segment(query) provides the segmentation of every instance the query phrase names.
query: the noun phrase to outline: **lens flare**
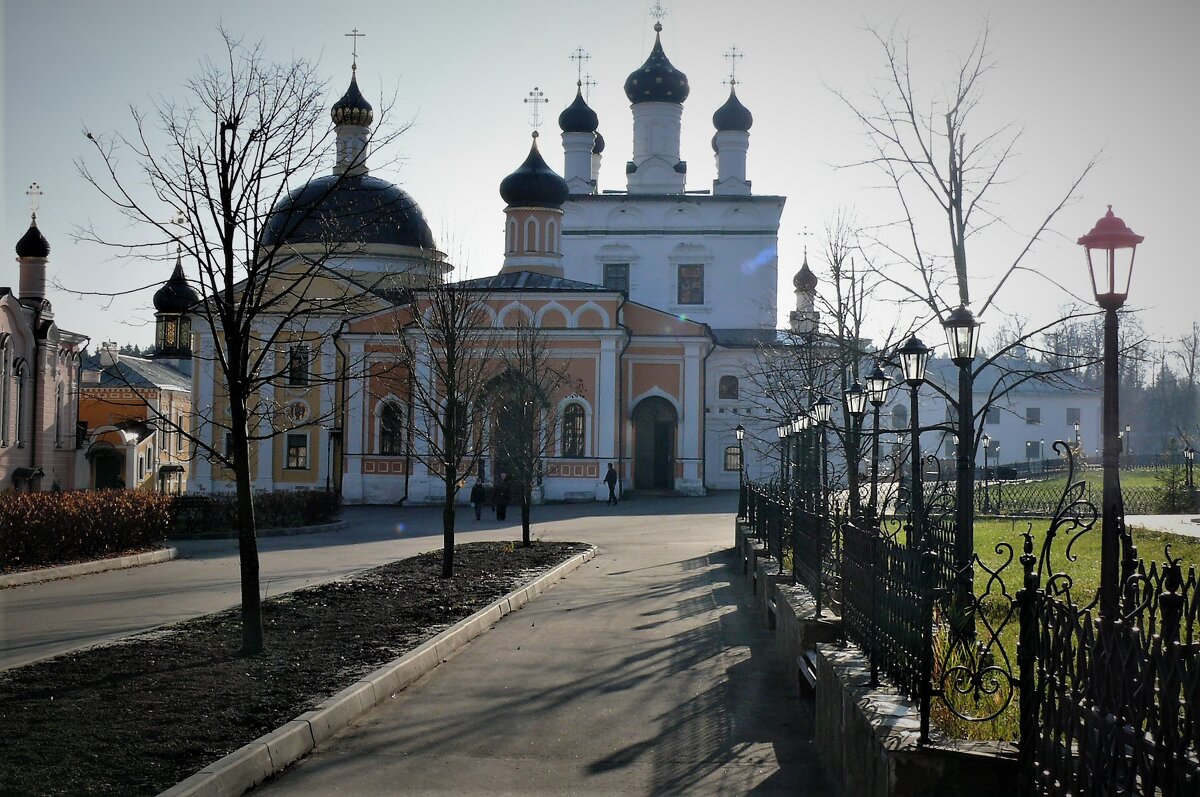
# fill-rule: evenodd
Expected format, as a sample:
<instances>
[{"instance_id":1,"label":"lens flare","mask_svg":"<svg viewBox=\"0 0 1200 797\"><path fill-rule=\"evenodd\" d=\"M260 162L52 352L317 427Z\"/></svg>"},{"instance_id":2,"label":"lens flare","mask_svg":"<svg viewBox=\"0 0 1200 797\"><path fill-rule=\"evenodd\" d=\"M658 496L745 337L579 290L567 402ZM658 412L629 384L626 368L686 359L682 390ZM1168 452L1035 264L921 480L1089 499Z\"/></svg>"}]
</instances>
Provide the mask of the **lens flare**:
<instances>
[{"instance_id":1,"label":"lens flare","mask_svg":"<svg viewBox=\"0 0 1200 797\"><path fill-rule=\"evenodd\" d=\"M777 247L772 245L765 248L752 258L743 262L740 267L741 272L745 275L750 275L777 258Z\"/></svg>"}]
</instances>

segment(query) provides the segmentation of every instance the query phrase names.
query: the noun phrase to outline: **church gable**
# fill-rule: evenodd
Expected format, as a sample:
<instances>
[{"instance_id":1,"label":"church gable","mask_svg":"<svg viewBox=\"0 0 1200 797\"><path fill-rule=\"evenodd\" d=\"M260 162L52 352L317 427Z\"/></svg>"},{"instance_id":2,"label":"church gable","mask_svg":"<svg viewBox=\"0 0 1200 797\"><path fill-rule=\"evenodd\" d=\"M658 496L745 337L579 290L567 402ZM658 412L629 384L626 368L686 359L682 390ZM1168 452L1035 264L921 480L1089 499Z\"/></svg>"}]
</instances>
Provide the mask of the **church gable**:
<instances>
[{"instance_id":1,"label":"church gable","mask_svg":"<svg viewBox=\"0 0 1200 797\"><path fill-rule=\"evenodd\" d=\"M627 303L622 311L625 325L633 336L661 336L708 337L708 332L706 325L639 304Z\"/></svg>"}]
</instances>

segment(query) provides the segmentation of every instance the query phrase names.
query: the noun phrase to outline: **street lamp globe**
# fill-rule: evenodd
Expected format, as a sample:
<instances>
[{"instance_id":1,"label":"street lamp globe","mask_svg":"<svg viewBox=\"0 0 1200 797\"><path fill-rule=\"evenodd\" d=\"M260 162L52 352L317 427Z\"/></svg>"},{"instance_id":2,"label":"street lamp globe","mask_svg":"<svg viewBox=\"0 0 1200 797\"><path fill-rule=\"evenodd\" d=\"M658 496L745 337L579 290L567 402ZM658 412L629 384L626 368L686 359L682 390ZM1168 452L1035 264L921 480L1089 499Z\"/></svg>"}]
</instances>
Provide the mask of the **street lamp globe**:
<instances>
[{"instance_id":1,"label":"street lamp globe","mask_svg":"<svg viewBox=\"0 0 1200 797\"><path fill-rule=\"evenodd\" d=\"M949 347L950 358L955 365L962 367L970 364L976 356L978 341L978 329L980 325L971 310L964 305L960 305L952 311L942 323Z\"/></svg>"},{"instance_id":2,"label":"street lamp globe","mask_svg":"<svg viewBox=\"0 0 1200 797\"><path fill-rule=\"evenodd\" d=\"M856 418L861 418L865 415L868 396L866 391L861 383L855 381L845 393L845 398L848 412Z\"/></svg>"},{"instance_id":3,"label":"street lamp globe","mask_svg":"<svg viewBox=\"0 0 1200 797\"><path fill-rule=\"evenodd\" d=\"M868 374L866 386L870 402L877 407L881 406L887 401L887 393L890 385L890 381L877 361L872 371Z\"/></svg>"},{"instance_id":4,"label":"street lamp globe","mask_svg":"<svg viewBox=\"0 0 1200 797\"><path fill-rule=\"evenodd\" d=\"M802 411L793 418L791 425L792 432L798 434L803 431L808 427L808 414Z\"/></svg>"},{"instance_id":5,"label":"street lamp globe","mask_svg":"<svg viewBox=\"0 0 1200 797\"><path fill-rule=\"evenodd\" d=\"M745 429L743 425L739 424L735 429L736 438L739 443L743 441L745 433Z\"/></svg>"},{"instance_id":6,"label":"street lamp globe","mask_svg":"<svg viewBox=\"0 0 1200 797\"><path fill-rule=\"evenodd\" d=\"M930 349L918 338L914 335L907 340L897 352L901 360L901 366L905 381L911 387L917 388L924 382L926 369L930 355Z\"/></svg>"},{"instance_id":7,"label":"street lamp globe","mask_svg":"<svg viewBox=\"0 0 1200 797\"><path fill-rule=\"evenodd\" d=\"M811 412L816 423L821 424L826 424L831 420L833 407L832 401L827 396L821 396L814 404Z\"/></svg>"},{"instance_id":8,"label":"street lamp globe","mask_svg":"<svg viewBox=\"0 0 1200 797\"><path fill-rule=\"evenodd\" d=\"M791 424L788 422L777 424L776 430L779 439L784 439L790 431Z\"/></svg>"},{"instance_id":9,"label":"street lamp globe","mask_svg":"<svg viewBox=\"0 0 1200 797\"><path fill-rule=\"evenodd\" d=\"M990 436L986 433L982 436L980 441L984 447L985 453L989 450L991 442Z\"/></svg>"},{"instance_id":10,"label":"street lamp globe","mask_svg":"<svg viewBox=\"0 0 1200 797\"><path fill-rule=\"evenodd\" d=\"M1077 240L1085 248L1094 294L1099 305L1104 308L1118 308L1123 305L1128 295L1136 247L1145 238L1132 232L1121 218L1115 217L1109 204L1106 215L1099 220L1091 231Z\"/></svg>"}]
</instances>

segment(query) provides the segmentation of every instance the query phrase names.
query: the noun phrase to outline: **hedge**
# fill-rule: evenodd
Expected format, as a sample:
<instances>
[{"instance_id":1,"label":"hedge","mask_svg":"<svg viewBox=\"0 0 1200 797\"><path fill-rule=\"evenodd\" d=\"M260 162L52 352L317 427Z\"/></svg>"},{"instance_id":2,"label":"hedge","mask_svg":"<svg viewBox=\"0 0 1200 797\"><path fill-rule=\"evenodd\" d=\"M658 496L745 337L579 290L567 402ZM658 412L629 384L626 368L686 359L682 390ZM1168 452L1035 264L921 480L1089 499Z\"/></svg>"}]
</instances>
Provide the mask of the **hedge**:
<instances>
[{"instance_id":1,"label":"hedge","mask_svg":"<svg viewBox=\"0 0 1200 797\"><path fill-rule=\"evenodd\" d=\"M41 566L120 553L131 549L147 547L163 540L170 526L170 498L156 493L138 491L100 490L88 491L23 493L12 491L0 493L0 568L7 569Z\"/></svg>"},{"instance_id":2,"label":"hedge","mask_svg":"<svg viewBox=\"0 0 1200 797\"><path fill-rule=\"evenodd\" d=\"M261 529L306 526L333 522L340 508L340 498L336 493L318 490L298 490L294 491L260 491L253 494L256 528ZM218 493L202 495L194 493L174 498L171 509L173 532L184 535L228 532L236 529L236 496L232 493Z\"/></svg>"}]
</instances>

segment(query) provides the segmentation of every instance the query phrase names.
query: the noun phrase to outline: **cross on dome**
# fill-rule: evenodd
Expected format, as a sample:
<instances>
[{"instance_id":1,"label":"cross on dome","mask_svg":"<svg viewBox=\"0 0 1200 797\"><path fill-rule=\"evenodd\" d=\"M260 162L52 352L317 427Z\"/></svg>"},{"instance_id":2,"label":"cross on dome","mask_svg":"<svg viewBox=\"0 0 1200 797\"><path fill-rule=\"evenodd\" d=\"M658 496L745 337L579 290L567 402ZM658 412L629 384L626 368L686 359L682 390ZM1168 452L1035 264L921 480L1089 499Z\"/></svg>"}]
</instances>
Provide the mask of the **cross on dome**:
<instances>
[{"instance_id":1,"label":"cross on dome","mask_svg":"<svg viewBox=\"0 0 1200 797\"><path fill-rule=\"evenodd\" d=\"M661 0L657 0L649 10L650 16L656 20L655 29L657 31L661 31L661 22L669 13L662 5Z\"/></svg>"},{"instance_id":2,"label":"cross on dome","mask_svg":"<svg viewBox=\"0 0 1200 797\"><path fill-rule=\"evenodd\" d=\"M597 84L592 78L590 74L582 76L581 87L584 92L585 100L590 100L590 90Z\"/></svg>"},{"instance_id":3,"label":"cross on dome","mask_svg":"<svg viewBox=\"0 0 1200 797\"><path fill-rule=\"evenodd\" d=\"M570 54L569 59L576 63L577 69L577 76L578 84L582 86L583 78L583 71L585 63L590 60L590 55L582 47L578 47Z\"/></svg>"},{"instance_id":4,"label":"cross on dome","mask_svg":"<svg viewBox=\"0 0 1200 797\"><path fill-rule=\"evenodd\" d=\"M343 35L352 38L352 71L356 71L357 49L357 38L365 37L367 34L359 32L356 26L351 32Z\"/></svg>"},{"instance_id":5,"label":"cross on dome","mask_svg":"<svg viewBox=\"0 0 1200 797\"><path fill-rule=\"evenodd\" d=\"M530 105L530 126L536 130L540 125L540 106L550 101L536 85L524 100L525 103Z\"/></svg>"},{"instance_id":6,"label":"cross on dome","mask_svg":"<svg viewBox=\"0 0 1200 797\"><path fill-rule=\"evenodd\" d=\"M736 86L737 82L736 77L736 62L745 56L736 46L731 46L729 50L722 56L730 61L730 70L728 79L723 82L732 88Z\"/></svg>"},{"instance_id":7,"label":"cross on dome","mask_svg":"<svg viewBox=\"0 0 1200 797\"><path fill-rule=\"evenodd\" d=\"M36 214L40 204L40 197L43 193L38 182L32 182L25 193L30 197L29 204L32 217L36 219Z\"/></svg>"}]
</instances>

